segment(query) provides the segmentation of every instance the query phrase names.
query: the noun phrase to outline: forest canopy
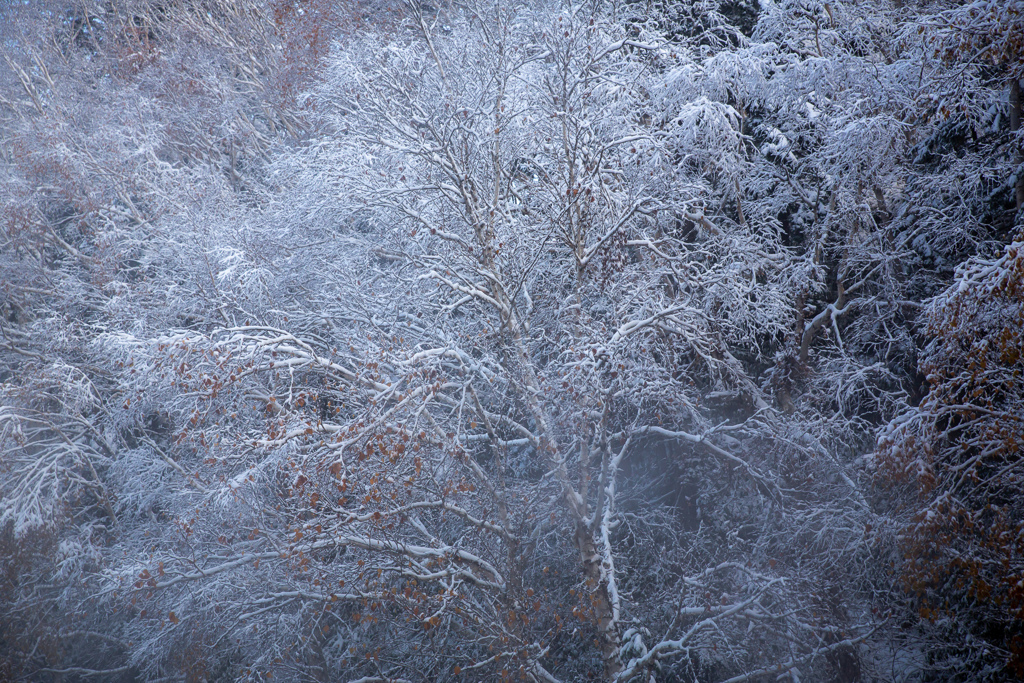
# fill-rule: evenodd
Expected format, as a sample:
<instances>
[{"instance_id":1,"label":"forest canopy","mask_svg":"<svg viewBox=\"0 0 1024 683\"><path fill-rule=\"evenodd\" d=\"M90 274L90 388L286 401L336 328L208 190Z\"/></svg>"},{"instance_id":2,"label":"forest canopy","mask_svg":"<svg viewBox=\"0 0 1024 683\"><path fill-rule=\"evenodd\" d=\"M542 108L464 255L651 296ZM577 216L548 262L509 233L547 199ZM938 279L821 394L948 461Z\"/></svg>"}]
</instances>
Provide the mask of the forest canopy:
<instances>
[{"instance_id":1,"label":"forest canopy","mask_svg":"<svg viewBox=\"0 0 1024 683\"><path fill-rule=\"evenodd\" d=\"M1011 681L1024 677L1024 460L1024 1L748 0L21 0L0 10L0 680L458 682Z\"/></svg>"}]
</instances>

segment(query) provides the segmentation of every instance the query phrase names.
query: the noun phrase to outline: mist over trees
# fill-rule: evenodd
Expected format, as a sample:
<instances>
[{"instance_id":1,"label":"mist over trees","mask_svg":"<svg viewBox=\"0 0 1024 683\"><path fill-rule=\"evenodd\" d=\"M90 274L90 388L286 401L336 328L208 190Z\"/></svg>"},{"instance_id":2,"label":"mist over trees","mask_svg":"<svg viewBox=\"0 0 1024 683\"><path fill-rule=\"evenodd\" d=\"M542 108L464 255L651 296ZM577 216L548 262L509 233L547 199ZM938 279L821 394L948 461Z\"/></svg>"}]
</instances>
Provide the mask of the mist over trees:
<instances>
[{"instance_id":1,"label":"mist over trees","mask_svg":"<svg viewBox=\"0 0 1024 683\"><path fill-rule=\"evenodd\" d=\"M0 6L0 651L0 680L27 681L837 681L1010 681L1024 676L1024 136L1024 3L770 0L419 2L370 0L25 0Z\"/></svg>"}]
</instances>

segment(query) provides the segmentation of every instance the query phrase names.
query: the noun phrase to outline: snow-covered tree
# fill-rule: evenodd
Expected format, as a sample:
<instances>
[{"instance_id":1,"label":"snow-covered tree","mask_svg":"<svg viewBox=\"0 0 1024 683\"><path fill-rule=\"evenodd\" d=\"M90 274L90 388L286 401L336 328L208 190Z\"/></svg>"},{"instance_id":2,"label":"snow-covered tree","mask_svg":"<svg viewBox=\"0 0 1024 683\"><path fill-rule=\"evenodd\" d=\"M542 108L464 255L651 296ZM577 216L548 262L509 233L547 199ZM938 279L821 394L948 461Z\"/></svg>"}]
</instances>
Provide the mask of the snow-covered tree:
<instances>
[{"instance_id":1,"label":"snow-covered tree","mask_svg":"<svg viewBox=\"0 0 1024 683\"><path fill-rule=\"evenodd\" d=\"M905 521L903 579L923 619L944 635L936 652L935 668L951 679L1002 679L1020 674L1024 665L1021 626L1024 619L1024 595L1021 591L1021 550L1024 534L1020 505L1021 465L1019 454L1024 433L1021 372L1024 258L1021 241L1014 241L996 259L972 259L959 270L955 284L929 304L927 332L931 340L921 360L930 390L920 405L891 422L880 439L877 475Z\"/></svg>"},{"instance_id":2,"label":"snow-covered tree","mask_svg":"<svg viewBox=\"0 0 1024 683\"><path fill-rule=\"evenodd\" d=\"M278 193L254 235L263 248L220 246L212 278L232 297L225 324L149 338L111 333L100 342L128 368L119 392L138 420L161 406L173 427L160 451L190 477L159 502L166 520L117 571L124 591L143 593L131 640L145 643L134 662L157 671L189 642L199 650L235 640L250 671L291 665L388 677L424 672L432 679L480 671L486 675L635 677L659 670L749 676L823 666L870 633L872 618L839 610L820 623L812 615L825 597L805 591L817 571L796 571L805 559L852 540L826 528L858 490L812 438L794 445L749 369L789 328L794 267L774 225L760 225L736 192L745 167L741 114L694 53L642 28L630 33L600 4L431 11L409 7L413 34L348 40L333 56L323 86L312 95L322 134L273 166ZM659 487L679 485L655 470L698 481L688 501L658 502Z\"/></svg>"}]
</instances>

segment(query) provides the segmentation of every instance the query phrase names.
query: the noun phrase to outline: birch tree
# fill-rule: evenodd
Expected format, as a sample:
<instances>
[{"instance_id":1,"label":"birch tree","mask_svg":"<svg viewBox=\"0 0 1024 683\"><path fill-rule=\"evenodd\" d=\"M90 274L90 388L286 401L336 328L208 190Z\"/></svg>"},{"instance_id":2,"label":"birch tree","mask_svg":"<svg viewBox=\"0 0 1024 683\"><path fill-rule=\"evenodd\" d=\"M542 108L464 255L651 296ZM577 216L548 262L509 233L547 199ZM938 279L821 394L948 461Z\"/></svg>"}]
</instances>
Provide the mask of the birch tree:
<instances>
[{"instance_id":1,"label":"birch tree","mask_svg":"<svg viewBox=\"0 0 1024 683\"><path fill-rule=\"evenodd\" d=\"M753 359L786 330L791 266L776 232L754 230L733 190L735 214L710 203L719 183L734 189L744 168L739 112L721 99L660 94L665 71L693 59L655 33L628 33L598 5L409 10L415 34L380 45L375 35L339 48L314 99L324 135L279 163L273 175L287 201L269 211L263 234L278 257L261 267L245 249L224 249L215 278L239 296L225 327L146 340L111 334L104 343L140 373L120 390L143 415L154 402L171 409L176 435L165 451L190 476L152 558L122 568L120 589L148 596L135 636L148 656L178 648L185 633L204 633L199 649L245 639L250 676L262 667L309 666L323 677L338 669L362 676L511 676L537 680L588 675L624 680L655 675L659 668L755 677L760 670L794 671L868 637L869 622L822 640L797 585L811 578L780 574L792 516L772 467L790 452L770 422L775 413L738 355ZM661 443L669 459L689 458L693 473L728 473L739 480L728 499L704 503L715 511L684 535L675 508L648 504L655 484L638 475L625 482L638 509L621 512L620 471L642 472ZM619 562L638 563L659 545L681 561L660 563L658 585L620 575ZM737 533L766 507L777 511L777 524ZM732 401L737 414L719 423L721 402ZM822 532L812 521L797 533Z\"/></svg>"}]
</instances>

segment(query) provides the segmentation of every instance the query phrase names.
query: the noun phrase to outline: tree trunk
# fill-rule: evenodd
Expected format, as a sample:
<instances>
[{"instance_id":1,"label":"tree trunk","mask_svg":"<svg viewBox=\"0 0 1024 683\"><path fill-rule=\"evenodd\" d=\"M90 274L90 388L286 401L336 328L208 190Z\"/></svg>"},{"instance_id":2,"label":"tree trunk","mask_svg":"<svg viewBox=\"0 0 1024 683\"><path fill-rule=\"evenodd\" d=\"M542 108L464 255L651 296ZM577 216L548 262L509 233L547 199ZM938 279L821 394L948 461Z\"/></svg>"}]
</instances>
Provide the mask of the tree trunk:
<instances>
[{"instance_id":1,"label":"tree trunk","mask_svg":"<svg viewBox=\"0 0 1024 683\"><path fill-rule=\"evenodd\" d=\"M602 572L602 558L596 546L591 530L580 522L577 526L577 541L583 566L586 583L598 628L603 665L603 681L612 682L623 667L619 657L620 641L608 584Z\"/></svg>"}]
</instances>

